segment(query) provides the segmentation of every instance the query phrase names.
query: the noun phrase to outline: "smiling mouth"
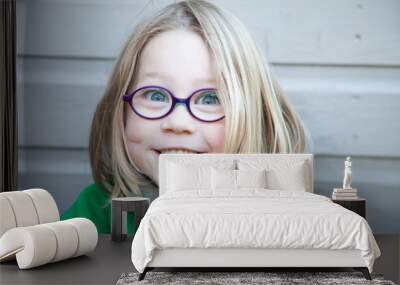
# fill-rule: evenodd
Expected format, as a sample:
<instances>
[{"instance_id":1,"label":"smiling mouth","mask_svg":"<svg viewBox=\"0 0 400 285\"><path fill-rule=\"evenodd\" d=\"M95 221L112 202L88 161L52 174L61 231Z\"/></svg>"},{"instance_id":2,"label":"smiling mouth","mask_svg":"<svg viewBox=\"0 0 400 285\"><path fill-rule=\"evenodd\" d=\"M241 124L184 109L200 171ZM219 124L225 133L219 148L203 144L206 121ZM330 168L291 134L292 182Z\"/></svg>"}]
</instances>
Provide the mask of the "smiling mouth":
<instances>
[{"instance_id":1,"label":"smiling mouth","mask_svg":"<svg viewBox=\"0 0 400 285\"><path fill-rule=\"evenodd\" d=\"M191 153L191 154L195 153L199 154L204 152L200 152L185 148L166 148L164 149L152 149L159 154L168 153Z\"/></svg>"}]
</instances>

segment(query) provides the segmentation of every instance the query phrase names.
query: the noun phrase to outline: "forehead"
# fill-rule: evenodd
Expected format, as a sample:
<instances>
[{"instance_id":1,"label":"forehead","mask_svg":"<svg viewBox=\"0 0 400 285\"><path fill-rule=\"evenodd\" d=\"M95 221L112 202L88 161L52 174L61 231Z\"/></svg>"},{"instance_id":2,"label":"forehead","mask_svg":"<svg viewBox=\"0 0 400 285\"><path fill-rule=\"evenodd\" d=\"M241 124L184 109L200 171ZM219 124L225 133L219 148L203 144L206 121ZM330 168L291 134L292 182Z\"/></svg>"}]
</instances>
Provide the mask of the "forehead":
<instances>
[{"instance_id":1,"label":"forehead","mask_svg":"<svg viewBox=\"0 0 400 285\"><path fill-rule=\"evenodd\" d=\"M188 91L194 88L211 87L215 87L216 81L216 71L214 61L205 42L203 40L201 36L194 32L187 30L180 29L178 30L166 31L152 38L146 45L142 51L139 62L139 67L136 81L140 84L160 84L175 89Z\"/></svg>"}]
</instances>

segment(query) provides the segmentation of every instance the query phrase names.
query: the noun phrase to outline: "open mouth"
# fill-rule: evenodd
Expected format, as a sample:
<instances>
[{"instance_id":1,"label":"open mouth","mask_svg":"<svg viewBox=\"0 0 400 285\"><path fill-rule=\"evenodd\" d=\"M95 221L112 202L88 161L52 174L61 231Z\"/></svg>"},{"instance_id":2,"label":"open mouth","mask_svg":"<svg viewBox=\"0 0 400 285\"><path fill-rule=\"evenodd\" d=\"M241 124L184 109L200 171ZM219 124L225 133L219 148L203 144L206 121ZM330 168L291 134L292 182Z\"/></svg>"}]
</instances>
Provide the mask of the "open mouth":
<instances>
[{"instance_id":1,"label":"open mouth","mask_svg":"<svg viewBox=\"0 0 400 285\"><path fill-rule=\"evenodd\" d=\"M199 154L204 152L199 152L191 149L183 148L167 148L163 149L152 149L159 154L168 153L179 153L177 154L186 153L192 154L194 153Z\"/></svg>"}]
</instances>

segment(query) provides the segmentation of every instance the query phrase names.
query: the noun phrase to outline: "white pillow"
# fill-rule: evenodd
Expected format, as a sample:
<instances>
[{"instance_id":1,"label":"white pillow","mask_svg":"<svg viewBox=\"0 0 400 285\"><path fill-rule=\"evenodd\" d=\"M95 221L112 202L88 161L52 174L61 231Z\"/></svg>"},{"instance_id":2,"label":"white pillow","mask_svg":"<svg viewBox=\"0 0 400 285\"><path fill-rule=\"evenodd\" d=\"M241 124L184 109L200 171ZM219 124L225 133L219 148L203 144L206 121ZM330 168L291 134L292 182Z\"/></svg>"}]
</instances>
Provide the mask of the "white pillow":
<instances>
[{"instance_id":1,"label":"white pillow","mask_svg":"<svg viewBox=\"0 0 400 285\"><path fill-rule=\"evenodd\" d=\"M267 180L267 171L268 170L265 169L261 170L236 170L236 176L237 188L266 188L268 187Z\"/></svg>"},{"instance_id":2,"label":"white pillow","mask_svg":"<svg viewBox=\"0 0 400 285\"><path fill-rule=\"evenodd\" d=\"M267 175L268 189L275 190L282 190L305 191L312 188L310 184L312 183L309 178L311 169L309 167L308 160L293 160L288 158L288 159L271 160L263 159L243 159L238 161L238 166L240 170L250 170L267 169Z\"/></svg>"},{"instance_id":3,"label":"white pillow","mask_svg":"<svg viewBox=\"0 0 400 285\"><path fill-rule=\"evenodd\" d=\"M242 188L267 188L267 178L265 169L261 170L239 170L219 169L211 168L211 186L213 190L238 190Z\"/></svg>"},{"instance_id":4,"label":"white pillow","mask_svg":"<svg viewBox=\"0 0 400 285\"><path fill-rule=\"evenodd\" d=\"M182 191L196 189L211 189L211 179L210 174L211 168L203 166L199 167L193 166L192 165L189 167L185 165L173 163L168 163L167 191Z\"/></svg>"},{"instance_id":5,"label":"white pillow","mask_svg":"<svg viewBox=\"0 0 400 285\"><path fill-rule=\"evenodd\" d=\"M292 168L288 168L284 170L269 170L267 173L268 188L274 190L283 190L298 191L302 191L306 192L306 188L308 184L308 180L304 172L304 167L308 166L304 163L299 164L295 164Z\"/></svg>"},{"instance_id":6,"label":"white pillow","mask_svg":"<svg viewBox=\"0 0 400 285\"><path fill-rule=\"evenodd\" d=\"M212 187L211 185L212 190L224 189L227 190L236 190L236 170L226 169L217 169L213 167L211 170L211 179Z\"/></svg>"}]
</instances>

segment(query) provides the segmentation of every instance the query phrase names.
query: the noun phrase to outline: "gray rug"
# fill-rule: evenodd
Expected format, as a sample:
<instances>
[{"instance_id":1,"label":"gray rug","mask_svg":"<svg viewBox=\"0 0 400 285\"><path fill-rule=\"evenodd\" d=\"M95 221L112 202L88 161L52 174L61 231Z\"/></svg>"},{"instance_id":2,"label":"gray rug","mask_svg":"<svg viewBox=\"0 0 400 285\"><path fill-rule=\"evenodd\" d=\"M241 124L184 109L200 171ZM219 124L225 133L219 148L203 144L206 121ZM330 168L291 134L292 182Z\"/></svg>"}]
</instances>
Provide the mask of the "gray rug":
<instances>
[{"instance_id":1,"label":"gray rug","mask_svg":"<svg viewBox=\"0 0 400 285\"><path fill-rule=\"evenodd\" d=\"M361 272L163 272L151 271L146 274L145 280L138 281L138 273L123 273L117 282L117 285L150 284L155 284L159 285L168 284L211 284L215 285L220 284L226 285L237 284L269 284L273 285L280 284L288 285L295 284L326 284L330 285L363 284L376 284L395 285L394 282L383 279L382 275L372 274L373 281L366 280Z\"/></svg>"}]
</instances>

